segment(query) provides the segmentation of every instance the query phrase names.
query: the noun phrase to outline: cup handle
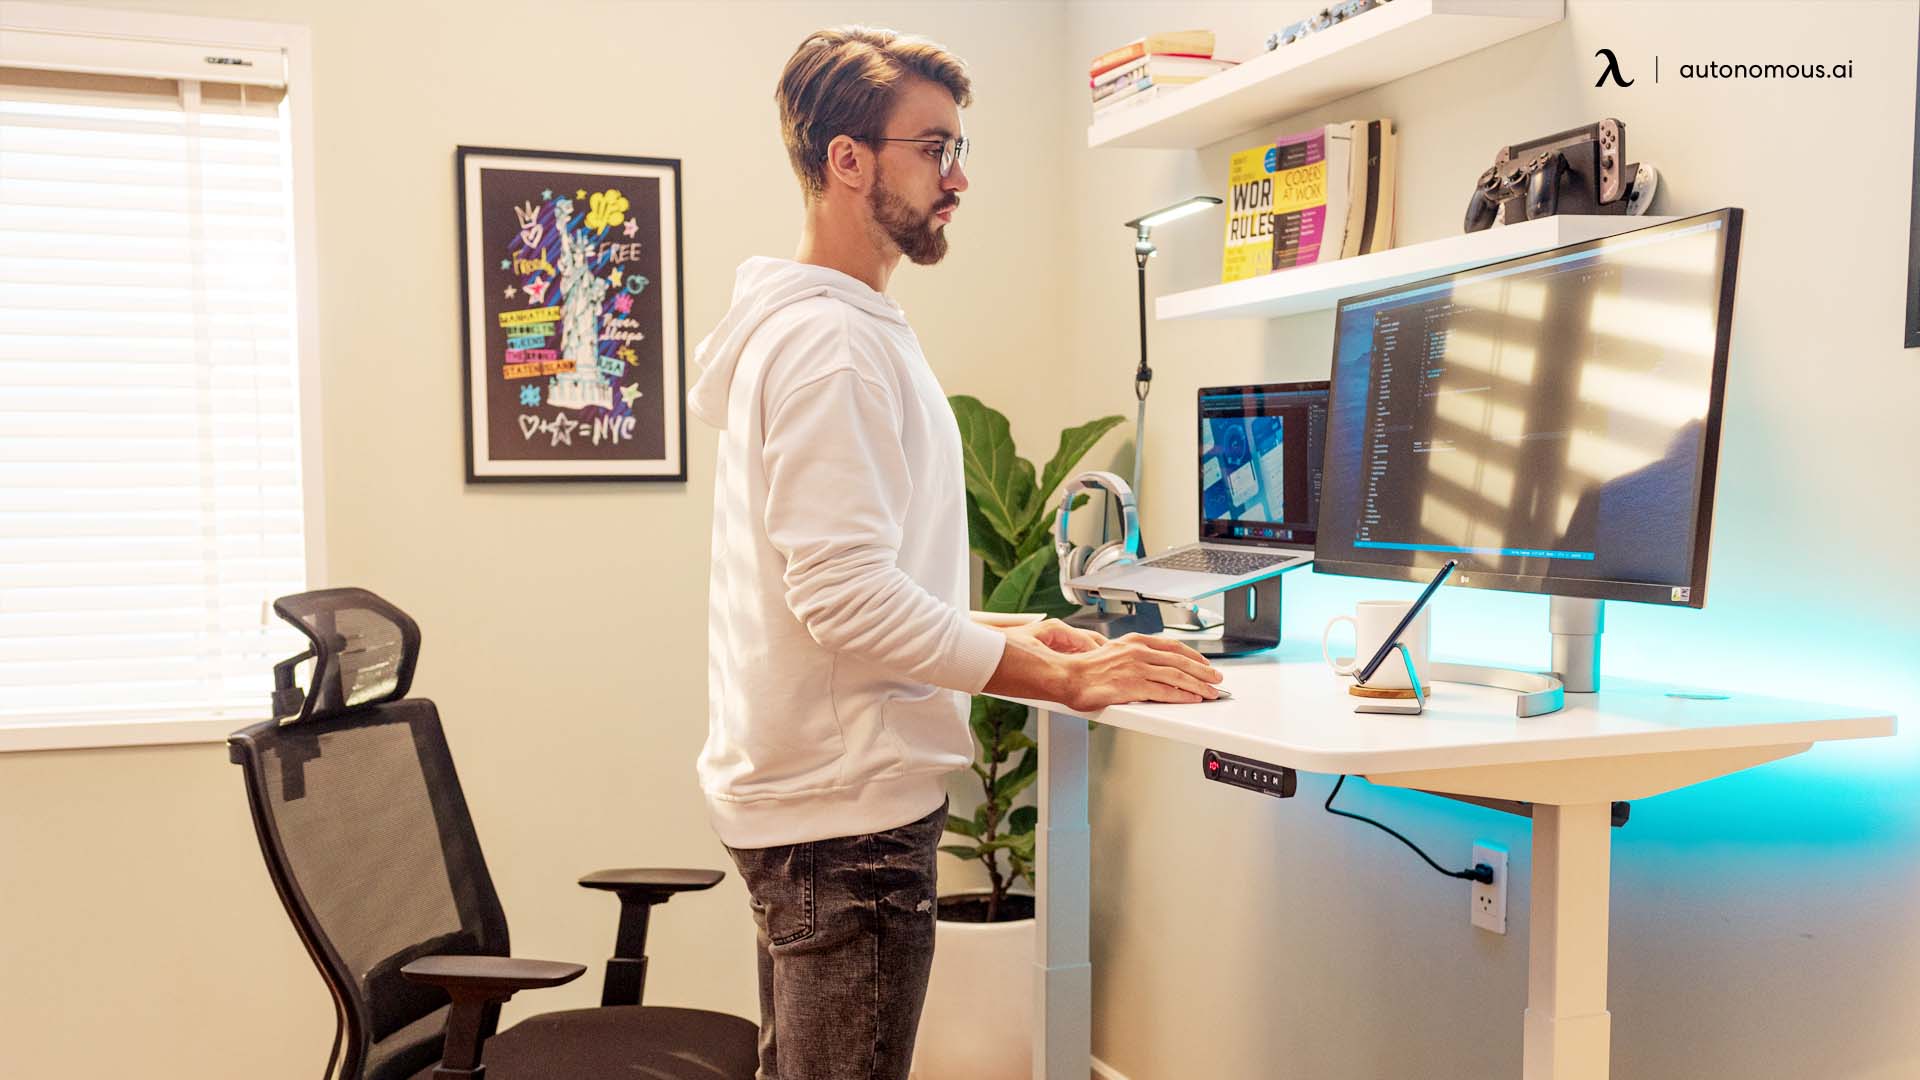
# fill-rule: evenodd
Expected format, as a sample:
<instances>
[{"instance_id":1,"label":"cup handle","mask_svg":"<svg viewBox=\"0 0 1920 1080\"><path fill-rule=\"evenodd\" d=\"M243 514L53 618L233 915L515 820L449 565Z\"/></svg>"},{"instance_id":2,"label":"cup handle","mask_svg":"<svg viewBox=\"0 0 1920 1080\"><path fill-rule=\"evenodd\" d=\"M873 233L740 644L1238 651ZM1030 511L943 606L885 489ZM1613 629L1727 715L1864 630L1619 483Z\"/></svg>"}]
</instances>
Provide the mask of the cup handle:
<instances>
[{"instance_id":1,"label":"cup handle","mask_svg":"<svg viewBox=\"0 0 1920 1080\"><path fill-rule=\"evenodd\" d=\"M1322 650L1323 658L1330 668L1338 675L1350 676L1359 664L1357 654L1344 668L1331 657L1329 649L1329 644L1331 633L1335 626L1342 622L1353 624L1357 636L1357 620L1351 615L1340 615L1331 619L1323 632Z\"/></svg>"}]
</instances>

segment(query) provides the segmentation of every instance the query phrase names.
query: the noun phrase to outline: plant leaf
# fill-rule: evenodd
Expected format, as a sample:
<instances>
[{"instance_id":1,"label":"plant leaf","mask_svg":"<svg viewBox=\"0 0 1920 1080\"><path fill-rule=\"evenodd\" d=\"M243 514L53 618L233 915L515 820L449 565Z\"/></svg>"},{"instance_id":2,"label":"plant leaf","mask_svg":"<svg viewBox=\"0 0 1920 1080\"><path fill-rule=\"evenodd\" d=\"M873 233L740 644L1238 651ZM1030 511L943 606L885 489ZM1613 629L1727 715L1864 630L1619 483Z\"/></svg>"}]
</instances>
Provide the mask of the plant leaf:
<instances>
[{"instance_id":1,"label":"plant leaf","mask_svg":"<svg viewBox=\"0 0 1920 1080\"><path fill-rule=\"evenodd\" d=\"M978 832L974 823L968 818L957 816L949 816L946 821L945 830L971 839L978 839Z\"/></svg>"},{"instance_id":2,"label":"plant leaf","mask_svg":"<svg viewBox=\"0 0 1920 1080\"><path fill-rule=\"evenodd\" d=\"M1052 547L1054 526L1059 504L1055 505L1033 522L1029 531L1020 538L1014 553L1015 562L1044 547ZM1090 501L1090 496L1082 491L1073 497L1072 510L1078 510Z\"/></svg>"},{"instance_id":3,"label":"plant leaf","mask_svg":"<svg viewBox=\"0 0 1920 1080\"><path fill-rule=\"evenodd\" d=\"M1054 492L1073 472L1081 459L1113 428L1124 422L1124 417L1112 414L1063 431L1055 453L1045 466L1037 486L1033 505L1026 508L1028 518L1032 517Z\"/></svg>"},{"instance_id":4,"label":"plant leaf","mask_svg":"<svg viewBox=\"0 0 1920 1080\"><path fill-rule=\"evenodd\" d=\"M1003 758L1017 751L1034 749L1037 745L1034 740L1023 731L1016 730L1011 732L1003 731L996 748L996 753Z\"/></svg>"},{"instance_id":5,"label":"plant leaf","mask_svg":"<svg viewBox=\"0 0 1920 1080\"><path fill-rule=\"evenodd\" d=\"M981 512L974 496L969 492L966 496L969 544L970 550L981 558L990 575L989 588L994 579L1003 578L1019 559L1012 544L996 532Z\"/></svg>"},{"instance_id":6,"label":"plant leaf","mask_svg":"<svg viewBox=\"0 0 1920 1080\"><path fill-rule=\"evenodd\" d=\"M1035 500L1034 466L1016 453L1007 417L970 396L958 395L949 398L961 434L966 491L976 500L982 519L1010 546L1023 535L1022 525Z\"/></svg>"},{"instance_id":7,"label":"plant leaf","mask_svg":"<svg viewBox=\"0 0 1920 1080\"><path fill-rule=\"evenodd\" d=\"M1041 548L1021 560L1001 581L984 603L984 610L998 612L1017 612L1026 610L1045 567L1058 564L1051 548Z\"/></svg>"},{"instance_id":8,"label":"plant leaf","mask_svg":"<svg viewBox=\"0 0 1920 1080\"><path fill-rule=\"evenodd\" d=\"M1013 770L1001 774L995 782L993 796L997 800L1010 800L1037 779L1038 754L1037 750L1029 750L1022 754L1020 760Z\"/></svg>"},{"instance_id":9,"label":"plant leaf","mask_svg":"<svg viewBox=\"0 0 1920 1080\"><path fill-rule=\"evenodd\" d=\"M996 744L999 737L999 732L993 715L997 699L981 696L976 696L971 699L969 724L977 746L983 752L991 750Z\"/></svg>"},{"instance_id":10,"label":"plant leaf","mask_svg":"<svg viewBox=\"0 0 1920 1080\"><path fill-rule=\"evenodd\" d=\"M1037 827L1038 813L1038 808L1033 806L1022 806L1014 809L1008 819L1008 830L1011 835L1031 835Z\"/></svg>"},{"instance_id":11,"label":"plant leaf","mask_svg":"<svg viewBox=\"0 0 1920 1080\"><path fill-rule=\"evenodd\" d=\"M970 860L980 858L983 853L980 848L960 845L941 845L937 850L963 859Z\"/></svg>"}]
</instances>

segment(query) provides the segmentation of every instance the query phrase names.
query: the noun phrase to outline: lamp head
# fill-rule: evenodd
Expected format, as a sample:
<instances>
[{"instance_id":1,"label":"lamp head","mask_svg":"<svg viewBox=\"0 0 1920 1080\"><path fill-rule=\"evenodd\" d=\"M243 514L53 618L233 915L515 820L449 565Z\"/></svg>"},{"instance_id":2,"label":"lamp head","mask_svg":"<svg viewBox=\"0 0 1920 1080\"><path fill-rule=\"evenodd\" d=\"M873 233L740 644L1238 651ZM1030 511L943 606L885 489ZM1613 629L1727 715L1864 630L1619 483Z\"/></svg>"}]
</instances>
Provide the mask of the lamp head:
<instances>
[{"instance_id":1,"label":"lamp head","mask_svg":"<svg viewBox=\"0 0 1920 1080\"><path fill-rule=\"evenodd\" d=\"M1150 232L1153 227L1188 216L1222 203L1222 198L1208 195L1191 197L1123 223L1136 231L1136 255L1143 258L1153 253L1155 249L1150 240Z\"/></svg>"}]
</instances>

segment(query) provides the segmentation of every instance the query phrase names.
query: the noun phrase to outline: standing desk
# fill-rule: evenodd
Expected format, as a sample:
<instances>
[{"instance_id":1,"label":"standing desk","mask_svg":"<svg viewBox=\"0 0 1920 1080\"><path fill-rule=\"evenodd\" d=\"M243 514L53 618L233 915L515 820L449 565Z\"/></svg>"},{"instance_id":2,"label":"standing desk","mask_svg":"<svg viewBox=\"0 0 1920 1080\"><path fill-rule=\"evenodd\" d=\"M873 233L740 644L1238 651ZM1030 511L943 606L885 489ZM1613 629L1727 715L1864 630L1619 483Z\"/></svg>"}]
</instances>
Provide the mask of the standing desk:
<instances>
[{"instance_id":1,"label":"standing desk","mask_svg":"<svg viewBox=\"0 0 1920 1080\"><path fill-rule=\"evenodd\" d=\"M1806 751L1814 742L1892 735L1896 725L1891 713L1733 693L1725 701L1675 698L1662 686L1609 679L1597 694L1568 694L1563 711L1516 719L1511 691L1452 683L1437 683L1422 716L1354 714L1346 680L1333 675L1319 658L1284 645L1278 655L1219 663L1233 699L1188 705L1135 704L1080 714L1054 702L1022 701L1040 710L1038 803L1034 1077L1038 1080L1086 1080L1091 1060L1090 858L1087 721L1225 751L1304 771L1363 776L1372 783L1446 794L1532 803L1532 887L1528 995L1523 1021L1523 1080L1602 1080L1610 1075L1610 1015L1606 1002L1612 801L1640 799Z\"/></svg>"}]
</instances>

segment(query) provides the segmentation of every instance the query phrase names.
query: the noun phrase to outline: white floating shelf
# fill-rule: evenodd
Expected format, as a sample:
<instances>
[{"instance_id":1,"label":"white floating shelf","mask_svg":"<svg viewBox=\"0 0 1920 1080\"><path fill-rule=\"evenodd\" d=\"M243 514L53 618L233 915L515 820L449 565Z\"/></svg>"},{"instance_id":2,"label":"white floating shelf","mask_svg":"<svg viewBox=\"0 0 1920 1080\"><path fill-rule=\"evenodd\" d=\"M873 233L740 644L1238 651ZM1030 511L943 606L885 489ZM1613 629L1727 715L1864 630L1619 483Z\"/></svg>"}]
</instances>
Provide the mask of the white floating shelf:
<instances>
[{"instance_id":1,"label":"white floating shelf","mask_svg":"<svg viewBox=\"0 0 1920 1080\"><path fill-rule=\"evenodd\" d=\"M1139 105L1119 107L1119 111L1096 119L1088 128L1088 146L1196 149L1270 122L1387 83L1560 21L1564 15L1564 0L1395 0L1388 4L1244 62L1231 69Z\"/></svg>"},{"instance_id":2,"label":"white floating shelf","mask_svg":"<svg viewBox=\"0 0 1920 1080\"><path fill-rule=\"evenodd\" d=\"M1158 319L1272 318L1334 308L1342 298L1672 221L1673 217L1633 216L1558 215L1544 219L1504 226L1362 256L1277 271L1257 277L1157 297L1154 311Z\"/></svg>"}]
</instances>

